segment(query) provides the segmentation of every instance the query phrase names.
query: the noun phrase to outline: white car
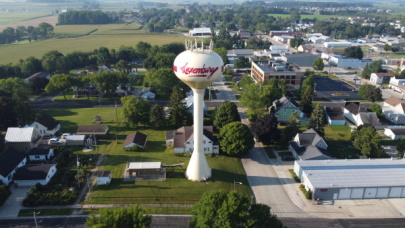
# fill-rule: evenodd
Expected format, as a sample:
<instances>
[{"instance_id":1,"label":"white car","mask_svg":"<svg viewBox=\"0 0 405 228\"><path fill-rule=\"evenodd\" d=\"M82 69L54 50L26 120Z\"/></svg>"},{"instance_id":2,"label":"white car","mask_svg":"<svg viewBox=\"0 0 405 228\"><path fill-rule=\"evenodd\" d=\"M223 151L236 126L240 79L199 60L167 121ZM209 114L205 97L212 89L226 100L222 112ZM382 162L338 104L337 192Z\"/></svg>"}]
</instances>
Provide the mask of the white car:
<instances>
[{"instance_id":1,"label":"white car","mask_svg":"<svg viewBox=\"0 0 405 228\"><path fill-rule=\"evenodd\" d=\"M49 140L49 144L60 144L63 142L61 141L57 138L52 138Z\"/></svg>"},{"instance_id":2,"label":"white car","mask_svg":"<svg viewBox=\"0 0 405 228\"><path fill-rule=\"evenodd\" d=\"M67 136L72 135L69 133L63 133L61 137L62 139L66 139Z\"/></svg>"}]
</instances>

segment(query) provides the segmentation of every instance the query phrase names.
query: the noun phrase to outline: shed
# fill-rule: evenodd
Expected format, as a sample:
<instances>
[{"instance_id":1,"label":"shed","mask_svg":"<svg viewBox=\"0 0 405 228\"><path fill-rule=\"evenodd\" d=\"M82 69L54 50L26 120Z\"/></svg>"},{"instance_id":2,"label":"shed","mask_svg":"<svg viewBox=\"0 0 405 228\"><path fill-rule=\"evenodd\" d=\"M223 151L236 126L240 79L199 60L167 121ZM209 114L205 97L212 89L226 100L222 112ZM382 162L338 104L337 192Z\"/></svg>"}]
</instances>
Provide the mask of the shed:
<instances>
[{"instance_id":1,"label":"shed","mask_svg":"<svg viewBox=\"0 0 405 228\"><path fill-rule=\"evenodd\" d=\"M112 179L112 175L111 171L100 171L96 172L97 185L108 185L110 184Z\"/></svg>"},{"instance_id":2,"label":"shed","mask_svg":"<svg viewBox=\"0 0 405 228\"><path fill-rule=\"evenodd\" d=\"M83 135L68 135L68 137L67 135L65 139L66 141L66 145L70 145L68 146L75 145L84 145L85 137L87 136Z\"/></svg>"},{"instance_id":3,"label":"shed","mask_svg":"<svg viewBox=\"0 0 405 228\"><path fill-rule=\"evenodd\" d=\"M295 161L294 167L294 171L305 187L306 190L312 192L312 199L328 199L332 200L345 199L373 199L396 198L401 198L405 197L405 178L402 177L405 170L405 159L357 159L349 160L337 159L335 160L317 160Z\"/></svg>"},{"instance_id":4,"label":"shed","mask_svg":"<svg viewBox=\"0 0 405 228\"><path fill-rule=\"evenodd\" d=\"M31 165L26 165L17 169L13 179L18 186L33 186L40 182L41 185L45 185L48 184L50 180L55 174L57 170L56 168L56 164L29 164Z\"/></svg>"},{"instance_id":5,"label":"shed","mask_svg":"<svg viewBox=\"0 0 405 228\"><path fill-rule=\"evenodd\" d=\"M142 148L145 148L147 141L147 135L143 134L139 132L135 132L130 134L129 134L124 142L124 148L128 148L132 147L136 145Z\"/></svg>"},{"instance_id":6,"label":"shed","mask_svg":"<svg viewBox=\"0 0 405 228\"><path fill-rule=\"evenodd\" d=\"M324 106L327 122L328 120L329 125L345 125L346 123L346 121L343 114L343 105L340 107L334 107Z\"/></svg>"},{"instance_id":7,"label":"shed","mask_svg":"<svg viewBox=\"0 0 405 228\"><path fill-rule=\"evenodd\" d=\"M77 129L77 135L98 135L102 136L107 135L109 129L107 125L79 125Z\"/></svg>"},{"instance_id":8,"label":"shed","mask_svg":"<svg viewBox=\"0 0 405 228\"><path fill-rule=\"evenodd\" d=\"M137 180L148 179L161 179L166 177L166 171L164 167L163 169L161 162L131 162L127 164L126 172L128 173L130 177L136 177Z\"/></svg>"}]
</instances>

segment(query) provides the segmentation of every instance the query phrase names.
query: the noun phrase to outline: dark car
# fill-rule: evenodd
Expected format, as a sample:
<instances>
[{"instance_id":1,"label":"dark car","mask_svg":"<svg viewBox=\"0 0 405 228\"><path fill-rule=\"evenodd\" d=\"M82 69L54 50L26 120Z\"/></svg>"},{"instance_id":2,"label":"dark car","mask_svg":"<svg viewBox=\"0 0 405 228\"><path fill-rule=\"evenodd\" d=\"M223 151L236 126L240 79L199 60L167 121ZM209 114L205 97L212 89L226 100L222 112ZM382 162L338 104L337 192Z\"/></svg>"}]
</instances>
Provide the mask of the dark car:
<instances>
[{"instance_id":1,"label":"dark car","mask_svg":"<svg viewBox=\"0 0 405 228\"><path fill-rule=\"evenodd\" d=\"M295 160L293 156L282 156L282 160L285 161L294 161Z\"/></svg>"}]
</instances>

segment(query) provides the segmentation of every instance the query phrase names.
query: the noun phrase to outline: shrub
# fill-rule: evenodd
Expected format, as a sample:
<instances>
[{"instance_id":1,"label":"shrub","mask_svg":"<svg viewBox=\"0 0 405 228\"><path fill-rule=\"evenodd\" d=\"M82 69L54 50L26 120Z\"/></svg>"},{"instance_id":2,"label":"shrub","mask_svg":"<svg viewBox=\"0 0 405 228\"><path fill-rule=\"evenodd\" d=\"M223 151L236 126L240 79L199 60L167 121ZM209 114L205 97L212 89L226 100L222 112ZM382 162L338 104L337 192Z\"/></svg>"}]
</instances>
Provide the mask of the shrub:
<instances>
[{"instance_id":1,"label":"shrub","mask_svg":"<svg viewBox=\"0 0 405 228\"><path fill-rule=\"evenodd\" d=\"M292 176L297 183L300 183L300 180L293 170L294 169L289 169L289 171Z\"/></svg>"},{"instance_id":2,"label":"shrub","mask_svg":"<svg viewBox=\"0 0 405 228\"><path fill-rule=\"evenodd\" d=\"M307 191L305 188L306 187L302 184L301 183L300 188L301 190L304 194L307 199L311 199L312 197L312 191L310 190Z\"/></svg>"},{"instance_id":3,"label":"shrub","mask_svg":"<svg viewBox=\"0 0 405 228\"><path fill-rule=\"evenodd\" d=\"M0 206L4 204L4 203L11 194L11 193L8 188L4 184L0 182Z\"/></svg>"},{"instance_id":4,"label":"shrub","mask_svg":"<svg viewBox=\"0 0 405 228\"><path fill-rule=\"evenodd\" d=\"M126 148L124 148L125 151L134 152L138 152L143 151L143 148L135 144L134 146Z\"/></svg>"}]
</instances>

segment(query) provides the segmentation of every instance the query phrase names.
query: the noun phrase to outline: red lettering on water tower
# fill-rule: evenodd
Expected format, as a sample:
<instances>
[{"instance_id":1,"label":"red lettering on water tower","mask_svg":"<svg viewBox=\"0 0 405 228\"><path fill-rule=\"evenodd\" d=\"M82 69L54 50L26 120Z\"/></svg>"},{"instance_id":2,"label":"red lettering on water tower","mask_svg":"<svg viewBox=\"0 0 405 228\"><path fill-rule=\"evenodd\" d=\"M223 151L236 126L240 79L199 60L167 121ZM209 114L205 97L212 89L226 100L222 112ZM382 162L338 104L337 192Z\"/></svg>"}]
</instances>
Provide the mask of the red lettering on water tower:
<instances>
[{"instance_id":1,"label":"red lettering on water tower","mask_svg":"<svg viewBox=\"0 0 405 228\"><path fill-rule=\"evenodd\" d=\"M188 75L188 77L205 77L208 79L210 79L213 75L219 68L220 67L205 67L205 63L201 68L192 67L188 67L188 62L186 62L183 67L182 65L180 68L183 74ZM176 72L177 72L178 68L177 66L173 66L173 70Z\"/></svg>"}]
</instances>

